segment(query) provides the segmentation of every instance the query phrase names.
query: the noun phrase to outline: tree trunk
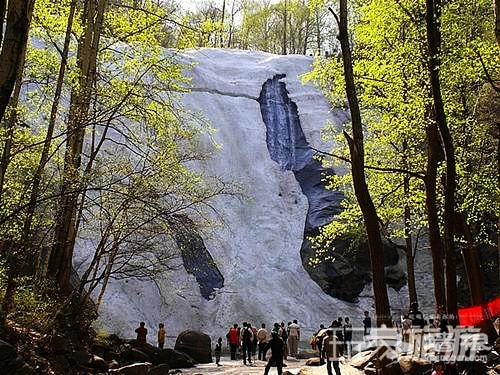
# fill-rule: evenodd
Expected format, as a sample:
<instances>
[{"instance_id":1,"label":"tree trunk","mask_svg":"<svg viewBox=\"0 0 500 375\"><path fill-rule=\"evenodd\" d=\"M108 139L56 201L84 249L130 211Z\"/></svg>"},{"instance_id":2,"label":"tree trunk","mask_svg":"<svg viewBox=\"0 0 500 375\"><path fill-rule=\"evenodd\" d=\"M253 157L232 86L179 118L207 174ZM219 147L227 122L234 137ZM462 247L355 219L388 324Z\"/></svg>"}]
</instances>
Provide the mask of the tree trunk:
<instances>
[{"instance_id":1,"label":"tree trunk","mask_svg":"<svg viewBox=\"0 0 500 375\"><path fill-rule=\"evenodd\" d=\"M71 38L72 27L76 6L76 0L73 0L70 6L70 10L68 18L64 43L61 56L61 61L53 100L50 115L47 131L40 160L33 177L32 187L23 229L23 238L29 238L31 230L32 222L36 207L36 203L39 196L42 177L45 166L49 159L49 153L56 121L57 113L64 80L65 72L69 50L69 46ZM39 257L37 268L37 273L40 277L46 274L46 262Z\"/></svg>"},{"instance_id":2,"label":"tree trunk","mask_svg":"<svg viewBox=\"0 0 500 375\"><path fill-rule=\"evenodd\" d=\"M437 190L436 185L438 164L441 159L441 150L438 131L435 122L430 122L426 130L427 136L427 145L428 149L426 179L425 183L426 189L426 205L428 225L428 231L429 241L432 259L432 266L434 286L434 294L436 306L445 306L446 302L446 298L444 274L444 253L440 233L437 203Z\"/></svg>"},{"instance_id":3,"label":"tree trunk","mask_svg":"<svg viewBox=\"0 0 500 375\"><path fill-rule=\"evenodd\" d=\"M356 198L362 212L367 233L369 251L371 266L377 325L386 324L389 328L392 324L388 296L385 282L383 248L376 210L370 195L366 181L364 167L364 142L361 117L354 79L351 53L348 36L347 5L347 0L340 0L340 13L339 17L330 9L337 21L339 28L338 38L341 45L347 96L351 115L353 137L351 138L345 131L344 134L349 146L351 158L351 170Z\"/></svg>"},{"instance_id":4,"label":"tree trunk","mask_svg":"<svg viewBox=\"0 0 500 375\"><path fill-rule=\"evenodd\" d=\"M8 17L5 34L5 39L0 54L0 123L5 116L6 109L9 103L12 92L16 86L17 88L14 97L18 98L21 87L22 72L24 67L24 63L28 34L34 2L34 0L29 1L13 1L9 2ZM10 152L12 144L17 116L14 111L5 122L6 132L6 137L0 162L0 204L1 204L6 171L10 160ZM0 0L0 15L4 20L6 9L6 2ZM0 43L2 42L3 22L0 22ZM17 107L17 100L13 108Z\"/></svg>"},{"instance_id":5,"label":"tree trunk","mask_svg":"<svg viewBox=\"0 0 500 375\"><path fill-rule=\"evenodd\" d=\"M463 259L467 275L468 282L471 298L471 305L479 305L484 303L483 284L481 269L478 251L474 238L466 219L465 215L462 213L457 213L458 223L466 243L462 250Z\"/></svg>"},{"instance_id":6,"label":"tree trunk","mask_svg":"<svg viewBox=\"0 0 500 375\"><path fill-rule=\"evenodd\" d=\"M456 170L455 157L452 137L448 127L440 85L439 71L441 63L440 59L441 37L440 24L441 0L426 0L426 19L427 37L429 57L429 71L436 122L439 132L446 163L446 174L444 194L444 235L446 286L446 298L447 314L457 317L457 298L454 231L455 210Z\"/></svg>"},{"instance_id":7,"label":"tree trunk","mask_svg":"<svg viewBox=\"0 0 500 375\"><path fill-rule=\"evenodd\" d=\"M287 0L284 0L284 17L283 34L283 38L282 55L286 55L287 53Z\"/></svg>"},{"instance_id":8,"label":"tree trunk","mask_svg":"<svg viewBox=\"0 0 500 375\"><path fill-rule=\"evenodd\" d=\"M494 0L495 21L495 33L497 42L500 46L500 0Z\"/></svg>"},{"instance_id":9,"label":"tree trunk","mask_svg":"<svg viewBox=\"0 0 500 375\"><path fill-rule=\"evenodd\" d=\"M61 187L61 200L57 217L54 238L54 242L49 259L48 274L55 276L60 290L68 293L74 246L77 230L76 226L78 198L82 189L81 176L81 158L93 84L95 79L98 48L104 13L107 0L87 0L85 3L82 24L86 26L83 38L79 44L77 56L80 73L78 90L71 93L70 108L68 123L68 137L66 147L62 186Z\"/></svg>"},{"instance_id":10,"label":"tree trunk","mask_svg":"<svg viewBox=\"0 0 500 375\"><path fill-rule=\"evenodd\" d=\"M22 59L23 51L26 47L32 14L34 4L34 0L11 0L8 2L7 19L2 47L0 54L0 121L3 119L14 87L18 71L22 66ZM6 7L4 2L1 6Z\"/></svg>"},{"instance_id":11,"label":"tree trunk","mask_svg":"<svg viewBox=\"0 0 500 375\"><path fill-rule=\"evenodd\" d=\"M223 40L224 26L225 12L226 2L227 1L223 0L222 12L221 19L221 23L220 40L220 47L223 48Z\"/></svg>"},{"instance_id":12,"label":"tree trunk","mask_svg":"<svg viewBox=\"0 0 500 375\"><path fill-rule=\"evenodd\" d=\"M4 23L6 10L7 0L0 0L0 46L1 46L3 39Z\"/></svg>"},{"instance_id":13,"label":"tree trunk","mask_svg":"<svg viewBox=\"0 0 500 375\"><path fill-rule=\"evenodd\" d=\"M407 276L409 294L409 298L410 302L418 302L415 279L414 263L413 244L411 232L411 213L410 208L408 203L405 203L404 213L405 229L406 256ZM404 192L405 198L408 198L410 194L410 178L407 174L404 177ZM405 152L406 142L404 142L404 148L403 152Z\"/></svg>"}]
</instances>

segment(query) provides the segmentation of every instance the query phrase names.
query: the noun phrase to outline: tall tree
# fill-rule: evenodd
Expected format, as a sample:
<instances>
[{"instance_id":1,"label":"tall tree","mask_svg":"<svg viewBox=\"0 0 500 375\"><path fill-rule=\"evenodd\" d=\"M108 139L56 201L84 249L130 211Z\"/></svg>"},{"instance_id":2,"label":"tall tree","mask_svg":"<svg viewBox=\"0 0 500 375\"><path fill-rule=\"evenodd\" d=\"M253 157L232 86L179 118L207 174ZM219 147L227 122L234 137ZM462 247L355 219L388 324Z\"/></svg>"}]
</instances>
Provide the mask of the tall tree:
<instances>
[{"instance_id":1,"label":"tall tree","mask_svg":"<svg viewBox=\"0 0 500 375\"><path fill-rule=\"evenodd\" d=\"M344 130L344 135L348 143L351 157L351 171L356 197L363 215L368 241L369 252L371 265L377 325L385 324L391 327L390 309L384 271L383 246L378 223L378 217L368 187L365 176L363 128L354 77L351 51L349 41L348 25L347 0L339 0L339 13L338 17L330 7L330 9L336 18L339 29L338 37L341 45L345 80L345 89L351 115L352 137Z\"/></svg>"},{"instance_id":2,"label":"tall tree","mask_svg":"<svg viewBox=\"0 0 500 375\"><path fill-rule=\"evenodd\" d=\"M0 40L2 42L0 54L0 121L3 119L6 111L19 69L24 65L21 63L23 52L26 47L32 14L34 4L34 0L9 0L7 10L7 17L5 25L5 35ZM2 29L4 28L5 1L0 4L0 15L2 16L0 25Z\"/></svg>"},{"instance_id":3,"label":"tall tree","mask_svg":"<svg viewBox=\"0 0 500 375\"><path fill-rule=\"evenodd\" d=\"M439 74L441 62L441 38L440 21L442 4L440 0L426 0L426 24L429 59L429 71L433 102L433 109L434 119L437 125L440 136L441 146L444 152L444 156L446 164L446 172L444 200L444 234L446 274L446 303L448 313L456 317L457 311L457 299L456 276L455 253L455 202L456 180L456 170L455 153L451 133L447 123L447 117L445 112L441 88L441 82Z\"/></svg>"},{"instance_id":4,"label":"tall tree","mask_svg":"<svg viewBox=\"0 0 500 375\"><path fill-rule=\"evenodd\" d=\"M68 291L70 277L72 269L73 252L77 231L76 223L77 205L78 198L82 189L81 172L81 159L92 92L96 77L96 71L97 57L104 16L107 0L86 0L82 16L82 23L85 27L83 37L79 42L77 55L79 74L79 86L71 93L70 108L67 130L68 134L66 144L63 178L61 189L61 200L57 216L54 237L54 242L49 259L48 274L56 278L59 288L63 291Z\"/></svg>"}]
</instances>

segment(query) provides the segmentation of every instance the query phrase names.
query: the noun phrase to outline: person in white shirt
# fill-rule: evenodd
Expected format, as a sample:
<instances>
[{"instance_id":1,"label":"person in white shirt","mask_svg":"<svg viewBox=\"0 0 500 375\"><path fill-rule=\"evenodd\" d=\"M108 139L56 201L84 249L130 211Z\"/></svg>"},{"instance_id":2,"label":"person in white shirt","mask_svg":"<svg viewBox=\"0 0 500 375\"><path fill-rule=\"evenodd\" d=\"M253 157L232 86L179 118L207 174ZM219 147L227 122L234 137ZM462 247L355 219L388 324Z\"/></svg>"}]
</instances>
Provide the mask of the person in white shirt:
<instances>
[{"instance_id":1,"label":"person in white shirt","mask_svg":"<svg viewBox=\"0 0 500 375\"><path fill-rule=\"evenodd\" d=\"M288 327L288 343L290 356L295 357L297 357L298 353L298 343L300 340L300 327L298 324L297 320L293 320L293 324L292 322Z\"/></svg>"},{"instance_id":2,"label":"person in white shirt","mask_svg":"<svg viewBox=\"0 0 500 375\"><path fill-rule=\"evenodd\" d=\"M263 324L262 322L261 327L257 332L258 346L258 360L265 360L265 353L264 349L269 339L269 334L264 323Z\"/></svg>"}]
</instances>

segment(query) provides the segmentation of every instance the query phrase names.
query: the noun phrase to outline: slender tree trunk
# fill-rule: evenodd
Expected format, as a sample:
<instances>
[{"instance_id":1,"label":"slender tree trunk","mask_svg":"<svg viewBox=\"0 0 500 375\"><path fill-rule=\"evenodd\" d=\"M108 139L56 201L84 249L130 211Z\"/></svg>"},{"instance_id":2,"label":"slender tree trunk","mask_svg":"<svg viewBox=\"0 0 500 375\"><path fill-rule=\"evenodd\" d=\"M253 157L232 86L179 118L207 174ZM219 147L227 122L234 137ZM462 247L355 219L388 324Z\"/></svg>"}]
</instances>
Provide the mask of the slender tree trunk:
<instances>
[{"instance_id":1,"label":"slender tree trunk","mask_svg":"<svg viewBox=\"0 0 500 375\"><path fill-rule=\"evenodd\" d=\"M287 53L287 0L285 0L284 3L284 19L283 34L283 38L282 55L286 55Z\"/></svg>"},{"instance_id":2,"label":"slender tree trunk","mask_svg":"<svg viewBox=\"0 0 500 375\"><path fill-rule=\"evenodd\" d=\"M2 44L3 39L4 23L6 11L7 0L0 0L0 47Z\"/></svg>"},{"instance_id":3,"label":"slender tree trunk","mask_svg":"<svg viewBox=\"0 0 500 375\"><path fill-rule=\"evenodd\" d=\"M221 19L221 27L220 42L220 46L222 49L223 45L223 38L224 28L225 12L226 2L227 1L223 0L222 12Z\"/></svg>"},{"instance_id":4,"label":"slender tree trunk","mask_svg":"<svg viewBox=\"0 0 500 375\"><path fill-rule=\"evenodd\" d=\"M415 279L414 264L413 244L411 232L411 213L410 208L408 203L405 203L404 211L405 231L406 254L407 276L408 282L409 298L410 302L418 302ZM408 198L410 194L410 178L407 174L404 177L404 192L405 198ZM406 145L406 142L403 143ZM404 148L407 146L403 146Z\"/></svg>"},{"instance_id":5,"label":"slender tree trunk","mask_svg":"<svg viewBox=\"0 0 500 375\"><path fill-rule=\"evenodd\" d=\"M427 144L428 149L426 179L425 183L426 189L426 203L428 227L428 233L432 259L432 266L434 285L434 293L436 306L445 306L446 302L446 298L444 274L444 253L440 233L437 203L437 189L436 185L438 164L441 159L441 147L439 141L439 135L435 122L430 122L426 130L427 136Z\"/></svg>"},{"instance_id":6,"label":"slender tree trunk","mask_svg":"<svg viewBox=\"0 0 500 375\"><path fill-rule=\"evenodd\" d=\"M497 42L500 46L500 0L494 0L495 23L495 33Z\"/></svg>"},{"instance_id":7,"label":"slender tree trunk","mask_svg":"<svg viewBox=\"0 0 500 375\"><path fill-rule=\"evenodd\" d=\"M468 224L465 215L462 213L457 213L458 223L459 223L458 227L460 228L466 242L466 244L462 250L463 259L467 275L468 282L471 298L471 305L479 305L484 302L483 283L480 263L477 246L474 240L474 237Z\"/></svg>"},{"instance_id":8,"label":"slender tree trunk","mask_svg":"<svg viewBox=\"0 0 500 375\"><path fill-rule=\"evenodd\" d=\"M59 212L56 218L55 238L49 259L49 274L55 276L60 289L65 292L69 292L69 281L72 268L72 262L74 246L77 231L76 224L76 218L78 199L82 189L81 174L81 158L93 85L95 81L97 54L104 13L107 0L86 0L83 15L83 25L85 25L85 34L78 48L78 64L80 73L78 90L72 93L70 103L70 111L68 121L68 137L66 147L65 159Z\"/></svg>"},{"instance_id":9,"label":"slender tree trunk","mask_svg":"<svg viewBox=\"0 0 500 375\"><path fill-rule=\"evenodd\" d=\"M389 328L392 324L389 302L385 280L384 268L383 245L379 227L377 214L367 186L364 168L364 141L361 117L354 79L351 53L349 42L347 14L347 0L340 0L340 13L338 17L333 10L329 8L336 18L339 28L339 40L341 45L345 79L346 83L346 93L350 109L353 134L352 138L344 131L349 147L351 158L351 170L355 193L362 212L367 233L369 252L370 256L377 325L386 324Z\"/></svg>"},{"instance_id":10,"label":"slender tree trunk","mask_svg":"<svg viewBox=\"0 0 500 375\"><path fill-rule=\"evenodd\" d=\"M42 179L42 175L49 158L49 153L56 121L57 113L63 85L71 37L72 27L76 6L76 0L73 0L70 6L70 9L63 48L62 50L61 59L54 97L52 104L48 126L42 152L39 163L33 177L32 187L23 229L23 238L28 238L31 231L32 221L36 208L36 204L40 191L40 186ZM46 274L46 261L39 259L37 267L37 272L39 276Z\"/></svg>"},{"instance_id":11,"label":"slender tree trunk","mask_svg":"<svg viewBox=\"0 0 500 375\"><path fill-rule=\"evenodd\" d=\"M456 169L454 149L452 138L447 122L441 90L439 74L440 62L441 35L440 26L441 0L426 0L426 16L427 38L429 53L429 70L435 114L435 118L439 131L441 141L444 152L446 164L446 174L444 198L444 234L446 285L446 304L448 314L457 317L457 298L456 275L454 235L455 219L455 211Z\"/></svg>"},{"instance_id":12,"label":"slender tree trunk","mask_svg":"<svg viewBox=\"0 0 500 375\"><path fill-rule=\"evenodd\" d=\"M15 128L18 118L18 104L22 86L22 82L26 53L26 43L21 52L20 61L20 65L17 70L16 82L10 102L11 109L6 120L7 134L2 154L0 173L0 205L2 201L6 171L10 163L11 153L10 151L14 141ZM22 245L7 240L8 248L4 248L0 245L0 252L8 252L7 275L4 298L2 304L3 317L5 318L10 311L17 286L16 279L19 275L28 255L29 242L26 238L22 237L24 241Z\"/></svg>"},{"instance_id":13,"label":"slender tree trunk","mask_svg":"<svg viewBox=\"0 0 500 375\"><path fill-rule=\"evenodd\" d=\"M34 0L11 0L8 2L7 15L7 19L2 47L0 54L0 122L4 117L15 83L18 71L22 65L22 59L23 51L26 47L32 14L34 4Z\"/></svg>"},{"instance_id":14,"label":"slender tree trunk","mask_svg":"<svg viewBox=\"0 0 500 375\"><path fill-rule=\"evenodd\" d=\"M0 27L2 30L0 36L0 43L2 42L0 54L0 124L4 118L13 91L16 86L16 81L20 82L20 78L23 70L29 29L34 5L34 0L10 0L6 9L6 1L0 0L0 14L1 18ZM0 161L0 205L2 200L2 195L6 172L10 159L10 151L14 134L15 124L17 117L13 112L9 119L5 121L6 131L6 138L2 153L2 157ZM5 27L5 34L3 39L3 21L7 10L7 20Z\"/></svg>"}]
</instances>

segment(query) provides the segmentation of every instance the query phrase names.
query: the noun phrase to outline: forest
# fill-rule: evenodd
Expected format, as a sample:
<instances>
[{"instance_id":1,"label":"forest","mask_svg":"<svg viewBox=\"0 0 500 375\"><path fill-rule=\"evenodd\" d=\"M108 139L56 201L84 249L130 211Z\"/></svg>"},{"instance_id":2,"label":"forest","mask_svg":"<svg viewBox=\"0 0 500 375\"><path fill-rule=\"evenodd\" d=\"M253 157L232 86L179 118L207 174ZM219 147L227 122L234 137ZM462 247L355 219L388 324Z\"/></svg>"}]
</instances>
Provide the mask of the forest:
<instances>
[{"instance_id":1,"label":"forest","mask_svg":"<svg viewBox=\"0 0 500 375\"><path fill-rule=\"evenodd\" d=\"M459 306L458 289L465 287L469 305L481 305L498 296L500 201L500 0L281 0L240 0L200 1L194 9L184 9L181 0L0 0L0 299L0 339L23 327L42 335L65 330L79 331L82 340L87 340L110 278L155 279L156 263L165 263L170 255L158 245L174 235L176 227L185 225L179 214L207 205L216 196L235 193L228 182L190 167L190 163L212 157L218 151L215 143L210 150L199 147L198 137L212 133L212 126L179 104L178 95L189 90L189 81L175 54L190 48L228 48L313 56L314 64L303 80L319 86L333 106L349 109L351 117L340 134L325 123L323 136L334 144L333 150L318 150L318 156L327 166L347 168L350 172L329 179L330 188L345 190L344 210L335 222L325 226L314 240L318 263L327 257L335 240L344 236L368 240L377 324L390 324L391 312L384 277L382 241L395 243L406 252L409 299L417 302L414 256L424 246L432 253L433 293L436 306L444 306L448 315L456 317ZM99 236L92 260L83 274L74 273L75 244L90 235L81 230L83 222ZM464 283L457 285L457 264L463 264L467 277Z\"/></svg>"}]
</instances>

